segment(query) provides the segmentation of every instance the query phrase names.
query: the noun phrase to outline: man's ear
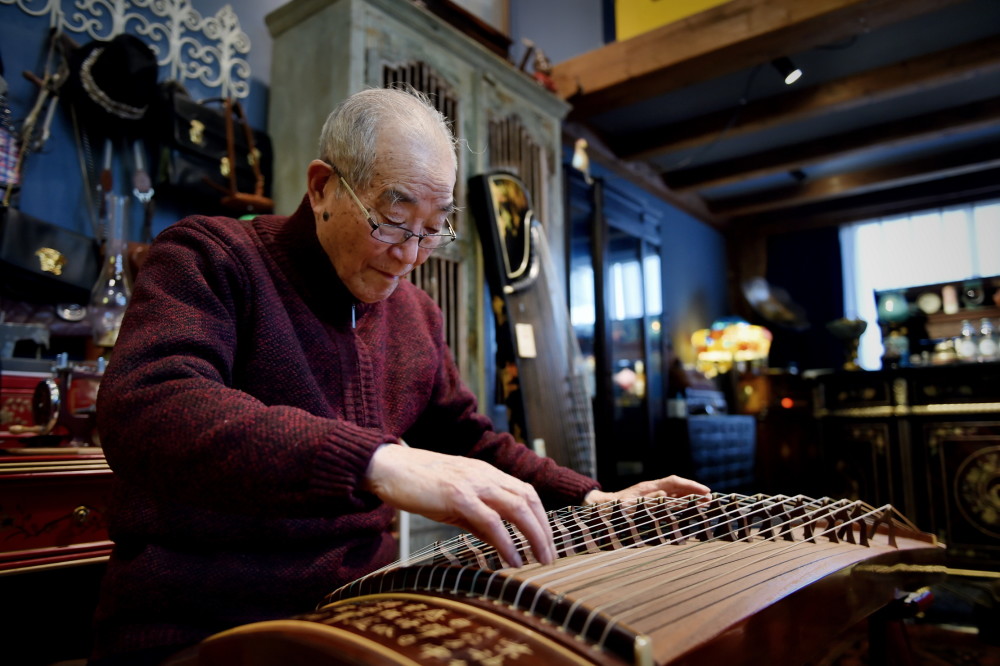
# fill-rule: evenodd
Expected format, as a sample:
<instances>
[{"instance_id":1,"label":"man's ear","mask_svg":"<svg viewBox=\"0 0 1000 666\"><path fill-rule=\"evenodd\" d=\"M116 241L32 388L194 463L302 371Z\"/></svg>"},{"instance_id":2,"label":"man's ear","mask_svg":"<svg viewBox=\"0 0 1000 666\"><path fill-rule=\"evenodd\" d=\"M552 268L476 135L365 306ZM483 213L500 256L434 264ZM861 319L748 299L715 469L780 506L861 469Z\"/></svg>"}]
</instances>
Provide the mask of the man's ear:
<instances>
[{"instance_id":1,"label":"man's ear","mask_svg":"<svg viewBox=\"0 0 1000 666\"><path fill-rule=\"evenodd\" d=\"M307 166L307 191L312 208L317 215L321 214L321 209L325 207L327 197L336 186L335 172L331 166L322 160L314 160Z\"/></svg>"}]
</instances>

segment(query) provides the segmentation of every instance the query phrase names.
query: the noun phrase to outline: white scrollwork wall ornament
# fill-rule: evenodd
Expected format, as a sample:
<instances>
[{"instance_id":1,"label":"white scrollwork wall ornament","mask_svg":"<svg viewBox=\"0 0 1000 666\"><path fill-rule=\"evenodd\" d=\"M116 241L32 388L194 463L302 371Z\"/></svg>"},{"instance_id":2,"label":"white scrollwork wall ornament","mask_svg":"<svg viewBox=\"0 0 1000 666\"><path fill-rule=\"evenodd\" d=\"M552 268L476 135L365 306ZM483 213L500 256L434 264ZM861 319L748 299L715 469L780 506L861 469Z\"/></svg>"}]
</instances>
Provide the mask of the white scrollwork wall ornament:
<instances>
[{"instance_id":1,"label":"white scrollwork wall ornament","mask_svg":"<svg viewBox=\"0 0 1000 666\"><path fill-rule=\"evenodd\" d=\"M206 48L204 52L208 59L218 59L218 76L214 79L209 79L199 76L200 80L208 86L222 88L223 97L245 98L249 91L247 80L250 74L249 62L235 54L247 54L250 50L249 37L241 30L238 18L230 5L226 5L213 17L205 19L203 31L206 36L218 44L217 48ZM238 78L233 77L234 72Z\"/></svg>"},{"instance_id":2,"label":"white scrollwork wall ornament","mask_svg":"<svg viewBox=\"0 0 1000 666\"><path fill-rule=\"evenodd\" d=\"M14 5L30 16L49 16L51 28L85 35L91 39L105 41L129 30L143 38L156 56L158 64L168 70L167 78L181 82L197 80L210 89L219 88L219 97L247 98L249 91L250 65L243 56L250 52L251 44L231 6L227 4L213 16L203 17L192 5L191 0L0 0L0 5ZM64 3L71 7L68 15L63 8Z\"/></svg>"},{"instance_id":3,"label":"white scrollwork wall ornament","mask_svg":"<svg viewBox=\"0 0 1000 666\"><path fill-rule=\"evenodd\" d=\"M50 27L57 27L61 19L61 0L42 0L40 3L33 0L0 0L0 4L5 5L16 5L25 13L32 16L41 16L50 15Z\"/></svg>"}]
</instances>

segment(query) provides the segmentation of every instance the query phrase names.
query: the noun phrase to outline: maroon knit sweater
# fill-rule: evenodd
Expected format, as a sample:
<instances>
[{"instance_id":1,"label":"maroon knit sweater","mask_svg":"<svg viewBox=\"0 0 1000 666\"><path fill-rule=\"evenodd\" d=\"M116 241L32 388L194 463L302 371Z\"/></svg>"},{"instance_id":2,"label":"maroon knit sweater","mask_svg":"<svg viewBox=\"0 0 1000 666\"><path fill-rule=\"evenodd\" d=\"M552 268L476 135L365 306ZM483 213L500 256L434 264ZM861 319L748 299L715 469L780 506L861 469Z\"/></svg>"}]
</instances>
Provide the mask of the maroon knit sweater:
<instances>
[{"instance_id":1,"label":"maroon knit sweater","mask_svg":"<svg viewBox=\"0 0 1000 666\"><path fill-rule=\"evenodd\" d=\"M357 303L340 281L317 240L312 212L305 200L293 217L265 216L248 222L222 218L188 217L161 233L148 254L98 397L98 424L105 453L117 479L109 517L115 545L97 614L96 657L162 645L192 644L209 634L242 623L308 612L329 591L395 559L397 546L388 532L394 511L360 486L374 448L402 437L412 446L481 458L533 484L549 508L579 502L597 483L537 456L506 434L495 433L461 380L444 340L440 310L425 293L404 280L387 300L372 304Z\"/></svg>"}]
</instances>

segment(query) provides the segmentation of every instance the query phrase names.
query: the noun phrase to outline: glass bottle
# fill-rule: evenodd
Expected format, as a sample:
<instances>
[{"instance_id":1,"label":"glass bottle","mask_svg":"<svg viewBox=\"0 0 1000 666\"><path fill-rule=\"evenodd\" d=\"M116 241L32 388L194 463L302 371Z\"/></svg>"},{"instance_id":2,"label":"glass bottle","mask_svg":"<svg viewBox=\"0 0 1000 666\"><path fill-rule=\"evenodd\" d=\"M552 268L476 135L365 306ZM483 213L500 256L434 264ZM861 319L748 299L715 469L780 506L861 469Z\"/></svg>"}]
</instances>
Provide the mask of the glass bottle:
<instances>
[{"instance_id":1,"label":"glass bottle","mask_svg":"<svg viewBox=\"0 0 1000 666\"><path fill-rule=\"evenodd\" d=\"M987 362L998 360L998 342L996 333L991 320L987 318L982 318L980 325L980 335L978 343L978 361Z\"/></svg>"},{"instance_id":2,"label":"glass bottle","mask_svg":"<svg viewBox=\"0 0 1000 666\"><path fill-rule=\"evenodd\" d=\"M976 360L978 354L977 333L970 320L962 320L961 325L961 331L959 336L955 342L956 353L958 360L967 362Z\"/></svg>"},{"instance_id":3,"label":"glass bottle","mask_svg":"<svg viewBox=\"0 0 1000 666\"><path fill-rule=\"evenodd\" d=\"M909 356L909 343L906 328L891 330L884 343L885 354L883 360L883 365L890 367L908 366Z\"/></svg>"},{"instance_id":4,"label":"glass bottle","mask_svg":"<svg viewBox=\"0 0 1000 666\"><path fill-rule=\"evenodd\" d=\"M125 214L128 198L109 193L105 198L106 217L104 221L105 236L103 250L103 261L100 273L92 289L89 310L93 338L96 345L111 348L116 342L123 316L131 294L131 279L126 258L127 244L125 236Z\"/></svg>"}]
</instances>

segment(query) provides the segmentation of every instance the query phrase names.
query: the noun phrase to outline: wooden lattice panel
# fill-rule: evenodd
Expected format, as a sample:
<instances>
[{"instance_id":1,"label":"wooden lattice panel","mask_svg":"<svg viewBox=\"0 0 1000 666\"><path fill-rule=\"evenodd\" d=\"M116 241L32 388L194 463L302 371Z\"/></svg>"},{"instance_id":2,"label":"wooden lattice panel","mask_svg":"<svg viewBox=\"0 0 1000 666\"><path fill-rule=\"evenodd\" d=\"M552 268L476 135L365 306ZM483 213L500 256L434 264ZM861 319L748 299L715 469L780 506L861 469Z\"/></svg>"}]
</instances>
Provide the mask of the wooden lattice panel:
<instances>
[{"instance_id":1,"label":"wooden lattice panel","mask_svg":"<svg viewBox=\"0 0 1000 666\"><path fill-rule=\"evenodd\" d=\"M461 345L462 318L461 295L463 291L462 253L447 249L435 252L422 266L415 269L410 276L411 281L429 294L443 311L446 340L453 353L460 358L464 351ZM458 121L459 101L451 86L428 65L418 60L400 64L383 66L382 83L384 87L409 87L427 95L435 107L449 122L457 139L460 133L460 125ZM452 220L453 226L458 227L456 221Z\"/></svg>"}]
</instances>

